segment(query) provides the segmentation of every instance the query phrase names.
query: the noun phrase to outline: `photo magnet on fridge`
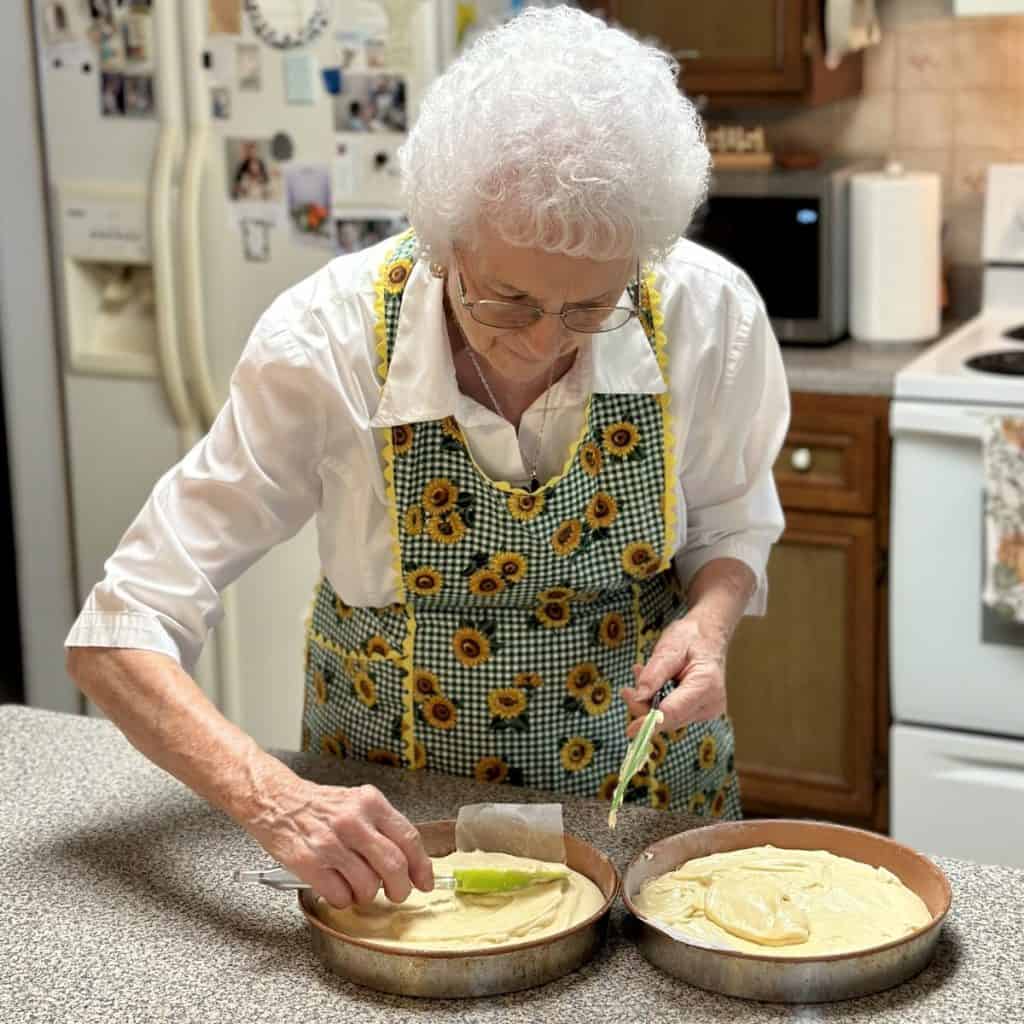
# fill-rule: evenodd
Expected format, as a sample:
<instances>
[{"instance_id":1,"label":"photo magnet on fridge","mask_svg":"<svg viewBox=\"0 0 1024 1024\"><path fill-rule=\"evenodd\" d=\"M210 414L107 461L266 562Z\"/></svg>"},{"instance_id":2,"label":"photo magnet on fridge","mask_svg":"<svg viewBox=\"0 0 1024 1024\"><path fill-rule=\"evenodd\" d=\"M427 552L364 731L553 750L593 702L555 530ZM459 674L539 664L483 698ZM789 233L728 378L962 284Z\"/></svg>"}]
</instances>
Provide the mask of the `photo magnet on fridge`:
<instances>
[{"instance_id":1,"label":"photo magnet on fridge","mask_svg":"<svg viewBox=\"0 0 1024 1024\"><path fill-rule=\"evenodd\" d=\"M248 262L265 262L269 261L271 254L270 242L271 222L254 218L243 217L240 221L243 257Z\"/></svg>"},{"instance_id":2,"label":"photo magnet on fridge","mask_svg":"<svg viewBox=\"0 0 1024 1024\"><path fill-rule=\"evenodd\" d=\"M120 24L125 60L134 63L141 63L148 62L152 56L151 27L151 20L147 12L137 12L129 14Z\"/></svg>"},{"instance_id":3,"label":"photo magnet on fridge","mask_svg":"<svg viewBox=\"0 0 1024 1024\"><path fill-rule=\"evenodd\" d=\"M344 215L335 218L335 249L338 254L349 254L371 246L387 238L406 230L410 226L404 214L397 211L378 210L370 211L348 210Z\"/></svg>"},{"instance_id":4,"label":"photo magnet on fridge","mask_svg":"<svg viewBox=\"0 0 1024 1024\"><path fill-rule=\"evenodd\" d=\"M328 166L319 164L293 164L285 169L285 185L288 212L295 240L331 246L331 175Z\"/></svg>"},{"instance_id":5,"label":"photo magnet on fridge","mask_svg":"<svg viewBox=\"0 0 1024 1024\"><path fill-rule=\"evenodd\" d=\"M102 72L100 78L100 95L101 115L105 117L116 117L123 116L125 111L124 100L124 83L122 74L109 72Z\"/></svg>"},{"instance_id":6,"label":"photo magnet on fridge","mask_svg":"<svg viewBox=\"0 0 1024 1024\"><path fill-rule=\"evenodd\" d=\"M406 80L397 74L343 74L341 91L332 101L335 132L368 132L405 133L407 126L406 95Z\"/></svg>"},{"instance_id":7,"label":"photo magnet on fridge","mask_svg":"<svg viewBox=\"0 0 1024 1024\"><path fill-rule=\"evenodd\" d=\"M230 138L225 140L228 196L235 201L242 201L272 203L280 200L280 172L271 157L270 139L252 139Z\"/></svg>"},{"instance_id":8,"label":"photo magnet on fridge","mask_svg":"<svg viewBox=\"0 0 1024 1024\"><path fill-rule=\"evenodd\" d=\"M242 26L242 15L241 0L208 0L208 31L210 35L240 35Z\"/></svg>"},{"instance_id":9,"label":"photo magnet on fridge","mask_svg":"<svg viewBox=\"0 0 1024 1024\"><path fill-rule=\"evenodd\" d=\"M155 113L155 107L154 84L152 76L144 75L124 75L123 80L123 90L124 112L126 116L135 117L152 117Z\"/></svg>"},{"instance_id":10,"label":"photo magnet on fridge","mask_svg":"<svg viewBox=\"0 0 1024 1024\"><path fill-rule=\"evenodd\" d=\"M210 92L211 108L211 115L214 119L225 120L231 118L231 92L226 86L211 86Z\"/></svg>"},{"instance_id":11,"label":"photo magnet on fridge","mask_svg":"<svg viewBox=\"0 0 1024 1024\"><path fill-rule=\"evenodd\" d=\"M259 91L262 86L262 59L259 46L251 43L240 44L236 46L235 60L237 80L237 86L240 91Z\"/></svg>"}]
</instances>

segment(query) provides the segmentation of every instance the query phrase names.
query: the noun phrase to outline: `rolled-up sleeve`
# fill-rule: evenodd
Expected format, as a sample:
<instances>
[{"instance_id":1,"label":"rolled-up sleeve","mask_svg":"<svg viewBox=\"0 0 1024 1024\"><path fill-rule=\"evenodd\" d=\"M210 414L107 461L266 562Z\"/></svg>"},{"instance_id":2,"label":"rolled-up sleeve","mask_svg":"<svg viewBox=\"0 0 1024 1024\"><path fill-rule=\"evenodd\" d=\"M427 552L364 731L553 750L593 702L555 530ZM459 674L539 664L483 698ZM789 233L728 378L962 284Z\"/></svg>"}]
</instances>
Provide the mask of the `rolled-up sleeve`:
<instances>
[{"instance_id":1,"label":"rolled-up sleeve","mask_svg":"<svg viewBox=\"0 0 1024 1024\"><path fill-rule=\"evenodd\" d=\"M788 387L778 344L759 296L746 279L741 277L722 309L712 336L706 339L698 369L700 383L682 440L681 482L685 503L686 530L682 548L674 560L678 576L685 588L704 565L717 558L734 558L748 565L758 582L745 614L764 615L767 601L766 568L770 550L784 528L784 518L773 476L773 466L788 430L790 405Z\"/></svg>"},{"instance_id":2,"label":"rolled-up sleeve","mask_svg":"<svg viewBox=\"0 0 1024 1024\"><path fill-rule=\"evenodd\" d=\"M229 397L206 436L156 483L150 497L105 565L105 577L92 590L66 641L66 646L130 647L166 653L192 672L208 634L224 614L219 594L266 551L295 534L315 512L320 502L319 464L324 443L325 419L322 387L306 349L287 331L260 324L253 333L231 378Z\"/></svg>"}]
</instances>

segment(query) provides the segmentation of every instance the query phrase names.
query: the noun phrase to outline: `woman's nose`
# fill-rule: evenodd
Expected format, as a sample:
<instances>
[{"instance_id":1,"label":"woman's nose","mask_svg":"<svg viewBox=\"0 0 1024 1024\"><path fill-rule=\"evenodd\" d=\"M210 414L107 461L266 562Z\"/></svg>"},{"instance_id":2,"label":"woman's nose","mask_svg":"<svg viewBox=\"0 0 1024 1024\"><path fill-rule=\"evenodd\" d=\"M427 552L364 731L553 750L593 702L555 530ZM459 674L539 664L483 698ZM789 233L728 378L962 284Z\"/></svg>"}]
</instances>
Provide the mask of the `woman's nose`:
<instances>
[{"instance_id":1,"label":"woman's nose","mask_svg":"<svg viewBox=\"0 0 1024 1024\"><path fill-rule=\"evenodd\" d=\"M527 341L532 355L538 358L550 358L553 353L560 352L565 345L568 332L559 316L542 316L526 332Z\"/></svg>"}]
</instances>

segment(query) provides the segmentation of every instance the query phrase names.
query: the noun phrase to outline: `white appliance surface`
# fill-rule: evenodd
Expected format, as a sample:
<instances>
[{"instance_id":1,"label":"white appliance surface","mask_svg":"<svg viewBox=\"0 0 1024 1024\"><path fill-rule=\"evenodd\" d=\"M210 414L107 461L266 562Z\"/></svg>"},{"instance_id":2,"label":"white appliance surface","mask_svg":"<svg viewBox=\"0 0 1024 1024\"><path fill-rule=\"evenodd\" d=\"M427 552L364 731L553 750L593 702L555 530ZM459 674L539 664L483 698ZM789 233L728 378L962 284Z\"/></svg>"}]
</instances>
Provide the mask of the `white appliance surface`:
<instances>
[{"instance_id":1,"label":"white appliance surface","mask_svg":"<svg viewBox=\"0 0 1024 1024\"><path fill-rule=\"evenodd\" d=\"M899 784L894 787L891 808L891 831L895 838L927 854L1024 868L1024 817L1014 812L1024 799L1024 742L897 724L892 729L890 739L892 773Z\"/></svg>"},{"instance_id":2,"label":"white appliance surface","mask_svg":"<svg viewBox=\"0 0 1024 1024\"><path fill-rule=\"evenodd\" d=\"M1016 632L1024 645L1024 626L1000 628L982 604L983 477L981 455L982 430L990 415L1024 414L1024 408L899 401L892 404L891 431L894 438L890 552L890 664L892 716L897 721L1024 737L1024 647L1011 642Z\"/></svg>"},{"instance_id":3,"label":"white appliance surface","mask_svg":"<svg viewBox=\"0 0 1024 1024\"><path fill-rule=\"evenodd\" d=\"M1019 309L1005 308L982 312L919 355L896 375L894 393L895 398L943 402L1024 404L1024 376L999 375L970 368L966 364L967 358L989 352L1020 351L1024 359L1024 340L1009 339L1005 332L1020 328L1024 333L1024 292ZM1024 274L1020 285L1024 289Z\"/></svg>"},{"instance_id":4,"label":"white appliance surface","mask_svg":"<svg viewBox=\"0 0 1024 1024\"><path fill-rule=\"evenodd\" d=\"M982 311L978 315L920 355L896 376L890 422L893 439L890 562L890 678L893 724L890 743L891 825L893 837L931 853L1024 867L1024 827L1010 810L1024 795L1024 625L1001 620L983 604L984 488L982 441L990 417L1024 417L1024 163L990 166L982 251L985 261ZM994 357L1015 373L993 373L968 365L969 360Z\"/></svg>"},{"instance_id":5,"label":"white appliance surface","mask_svg":"<svg viewBox=\"0 0 1024 1024\"><path fill-rule=\"evenodd\" d=\"M38 89L54 249L52 286L63 367L63 407L50 410L54 422L66 426L71 524L79 606L154 483L203 433L226 398L229 378L254 322L277 295L335 257L334 219L397 218L401 208L394 154L405 135L398 131L341 132L337 112L359 80L345 71L341 97L331 91L331 73L352 38L365 40L363 75L400 75L411 123L426 85L454 54L455 0L399 0L258 5L285 27L321 9L327 25L310 43L283 49L261 37L247 8L230 19L230 5L219 5L217 32L209 0L155 0L148 5L33 2L38 59ZM225 593L225 615L207 644L195 678L225 714L267 747L297 748L303 695L303 623L320 569L313 523L257 563ZM258 202L239 201L230 194L242 153L254 148L277 182ZM320 197L330 181L332 230L321 239L299 229L287 204ZM481 23L507 14L516 4L490 0L479 8ZM124 30L105 35L100 11L112 11ZM382 24L395 48L374 54ZM347 152L347 172L336 162Z\"/></svg>"}]
</instances>

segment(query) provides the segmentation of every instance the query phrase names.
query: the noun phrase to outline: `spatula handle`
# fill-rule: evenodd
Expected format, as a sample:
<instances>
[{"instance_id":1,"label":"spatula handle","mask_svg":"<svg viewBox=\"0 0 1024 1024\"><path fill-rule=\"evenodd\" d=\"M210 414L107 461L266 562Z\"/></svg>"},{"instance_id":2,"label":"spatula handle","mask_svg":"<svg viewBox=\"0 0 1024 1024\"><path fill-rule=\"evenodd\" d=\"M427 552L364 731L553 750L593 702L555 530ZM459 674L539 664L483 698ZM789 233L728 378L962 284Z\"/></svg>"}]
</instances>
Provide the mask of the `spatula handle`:
<instances>
[{"instance_id":1,"label":"spatula handle","mask_svg":"<svg viewBox=\"0 0 1024 1024\"><path fill-rule=\"evenodd\" d=\"M291 891L312 888L282 866L270 869L236 869L232 876L235 881L253 881L281 891ZM457 886L456 879L452 876L434 876L434 889L449 889L454 890Z\"/></svg>"}]
</instances>

